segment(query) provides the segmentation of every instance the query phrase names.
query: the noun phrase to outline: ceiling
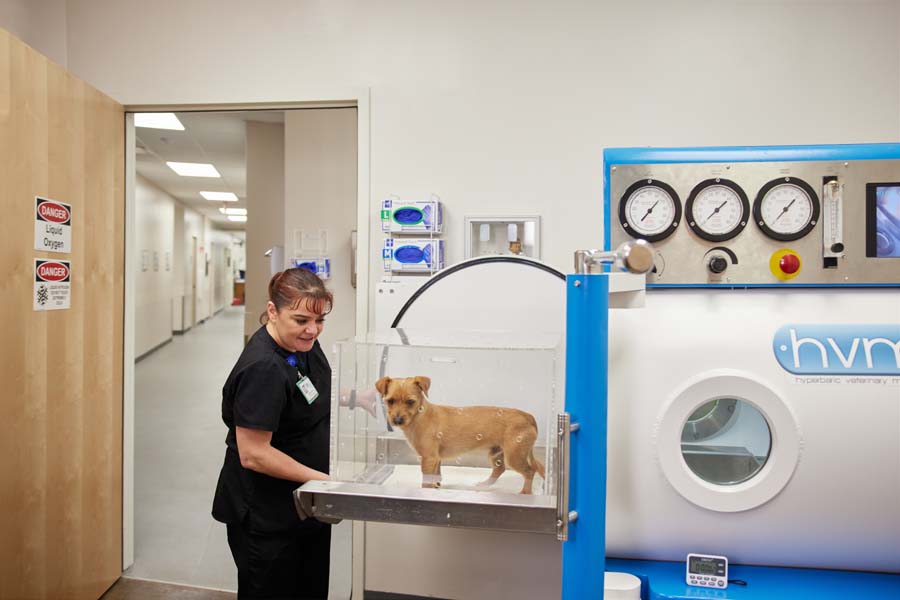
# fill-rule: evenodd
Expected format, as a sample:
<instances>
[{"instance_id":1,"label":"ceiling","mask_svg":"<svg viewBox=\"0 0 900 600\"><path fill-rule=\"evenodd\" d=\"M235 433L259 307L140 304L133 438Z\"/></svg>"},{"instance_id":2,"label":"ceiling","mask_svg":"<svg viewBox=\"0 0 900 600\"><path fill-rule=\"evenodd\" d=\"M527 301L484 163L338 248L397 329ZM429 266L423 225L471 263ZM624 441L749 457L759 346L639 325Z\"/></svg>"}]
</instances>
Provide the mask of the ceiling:
<instances>
[{"instance_id":1,"label":"ceiling","mask_svg":"<svg viewBox=\"0 0 900 600\"><path fill-rule=\"evenodd\" d=\"M229 221L218 209L222 207L247 207L246 186L245 125L246 121L284 122L284 111L229 111L225 112L181 112L175 114L185 127L183 131L136 127L136 169L138 173L179 201L211 219L215 226L222 229L243 230L246 223ZM166 161L183 162L212 163L222 178L186 177L177 174L166 165ZM199 191L213 191L232 192L240 199L236 202L211 202L200 196Z\"/></svg>"}]
</instances>

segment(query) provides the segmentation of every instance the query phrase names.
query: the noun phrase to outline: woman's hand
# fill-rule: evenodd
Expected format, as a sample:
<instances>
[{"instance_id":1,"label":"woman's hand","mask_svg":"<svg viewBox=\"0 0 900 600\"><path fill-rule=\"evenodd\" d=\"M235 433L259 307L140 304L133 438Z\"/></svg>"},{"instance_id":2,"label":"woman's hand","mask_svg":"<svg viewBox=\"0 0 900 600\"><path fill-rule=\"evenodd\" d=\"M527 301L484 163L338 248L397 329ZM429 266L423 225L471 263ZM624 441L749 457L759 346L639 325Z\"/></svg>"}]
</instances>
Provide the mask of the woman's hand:
<instances>
[{"instance_id":1,"label":"woman's hand","mask_svg":"<svg viewBox=\"0 0 900 600\"><path fill-rule=\"evenodd\" d=\"M356 390L342 391L339 397L339 406L346 406L352 409L360 407L367 411L371 416L376 417L376 411L377 399L375 391L371 389L356 393Z\"/></svg>"},{"instance_id":2,"label":"woman's hand","mask_svg":"<svg viewBox=\"0 0 900 600\"><path fill-rule=\"evenodd\" d=\"M375 391L370 389L363 391L357 395L356 404L366 410L371 416L375 417L376 413L375 409L377 404L377 399Z\"/></svg>"}]
</instances>

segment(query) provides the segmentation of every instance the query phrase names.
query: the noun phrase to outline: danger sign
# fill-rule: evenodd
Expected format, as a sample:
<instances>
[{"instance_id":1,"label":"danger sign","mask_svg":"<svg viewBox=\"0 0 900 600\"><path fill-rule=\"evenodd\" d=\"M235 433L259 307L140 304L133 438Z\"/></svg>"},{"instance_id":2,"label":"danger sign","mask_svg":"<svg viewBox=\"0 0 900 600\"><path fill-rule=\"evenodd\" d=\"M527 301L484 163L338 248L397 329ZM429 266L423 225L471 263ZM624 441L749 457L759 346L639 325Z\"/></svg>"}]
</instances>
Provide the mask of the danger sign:
<instances>
[{"instance_id":1,"label":"danger sign","mask_svg":"<svg viewBox=\"0 0 900 600\"><path fill-rule=\"evenodd\" d=\"M35 197L35 250L66 253L71 253L71 205L41 197Z\"/></svg>"},{"instance_id":2,"label":"danger sign","mask_svg":"<svg viewBox=\"0 0 900 600\"><path fill-rule=\"evenodd\" d=\"M70 262L35 258L34 263L34 310L37 311L69 309L71 300L71 285Z\"/></svg>"}]
</instances>

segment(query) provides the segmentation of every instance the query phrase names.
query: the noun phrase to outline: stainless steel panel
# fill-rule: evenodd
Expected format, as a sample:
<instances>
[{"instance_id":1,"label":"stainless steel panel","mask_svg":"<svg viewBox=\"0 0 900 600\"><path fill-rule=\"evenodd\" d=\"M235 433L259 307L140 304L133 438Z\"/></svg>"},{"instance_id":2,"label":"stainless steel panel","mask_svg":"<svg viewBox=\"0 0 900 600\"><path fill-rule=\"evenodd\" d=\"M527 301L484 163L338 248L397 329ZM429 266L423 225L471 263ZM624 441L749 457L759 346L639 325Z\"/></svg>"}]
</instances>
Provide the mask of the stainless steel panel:
<instances>
[{"instance_id":1,"label":"stainless steel panel","mask_svg":"<svg viewBox=\"0 0 900 600\"><path fill-rule=\"evenodd\" d=\"M610 169L610 247L614 247L631 238L620 225L618 207L624 193L631 184L642 179L662 180L676 190L683 207L694 186L707 179L721 177L735 182L743 188L752 206L760 189L768 182L781 177L800 178L812 186L822 203L825 177L835 176L843 187L843 251L834 268L824 268L823 216L808 235L797 241L776 241L764 235L756 223L750 223L733 239L723 242L709 242L696 235L682 222L669 238L653 243L656 250L656 272L647 275L648 284L777 285L789 286L794 284L821 285L900 284L900 259L866 257L866 231L865 196L867 183L900 182L900 160L862 160L845 162L837 161L613 165ZM795 251L803 262L799 275L788 281L781 281L771 273L768 263L772 254L783 247ZM719 275L712 274L707 266L710 251L718 247L727 248L738 260ZM728 252L719 252L731 262Z\"/></svg>"},{"instance_id":2,"label":"stainless steel panel","mask_svg":"<svg viewBox=\"0 0 900 600\"><path fill-rule=\"evenodd\" d=\"M557 534L557 523L555 497L520 495L477 491L426 489L408 489L400 491L369 484L322 481L310 481L294 491L295 505L301 518L315 518L328 522L343 519L381 522L553 534Z\"/></svg>"}]
</instances>

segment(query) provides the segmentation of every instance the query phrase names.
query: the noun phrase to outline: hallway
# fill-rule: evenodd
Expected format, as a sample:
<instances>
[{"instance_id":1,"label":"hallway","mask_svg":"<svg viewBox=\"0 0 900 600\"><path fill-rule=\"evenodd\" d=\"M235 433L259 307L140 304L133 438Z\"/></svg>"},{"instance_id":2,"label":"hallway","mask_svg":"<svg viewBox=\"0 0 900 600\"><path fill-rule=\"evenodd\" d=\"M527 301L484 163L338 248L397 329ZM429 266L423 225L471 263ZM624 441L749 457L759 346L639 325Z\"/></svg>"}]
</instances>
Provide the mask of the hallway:
<instances>
[{"instance_id":1,"label":"hallway","mask_svg":"<svg viewBox=\"0 0 900 600\"><path fill-rule=\"evenodd\" d=\"M229 307L153 352L136 364L135 372L135 563L124 575L132 577L228 590L236 590L236 572L227 544L224 525L213 520L210 513L212 499L224 452L225 427L221 420L221 387L243 347L242 328L244 307Z\"/></svg>"},{"instance_id":2,"label":"hallway","mask_svg":"<svg viewBox=\"0 0 900 600\"><path fill-rule=\"evenodd\" d=\"M221 419L221 388L231 368L243 349L243 306L228 307L150 354L135 365L135 564L123 574L127 577L232 591L237 587L236 571L227 543L225 527L210 516L213 494L224 454L226 429ZM350 596L351 547L350 522L335 526L332 537L331 598L342 599Z\"/></svg>"}]
</instances>

